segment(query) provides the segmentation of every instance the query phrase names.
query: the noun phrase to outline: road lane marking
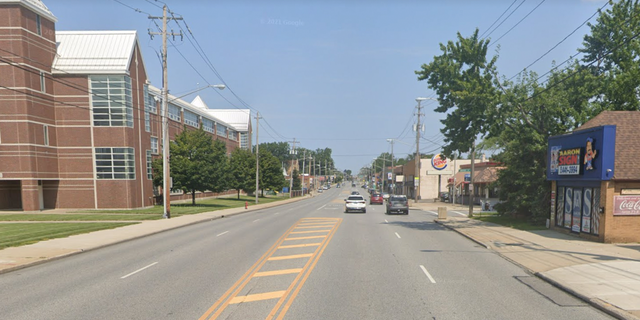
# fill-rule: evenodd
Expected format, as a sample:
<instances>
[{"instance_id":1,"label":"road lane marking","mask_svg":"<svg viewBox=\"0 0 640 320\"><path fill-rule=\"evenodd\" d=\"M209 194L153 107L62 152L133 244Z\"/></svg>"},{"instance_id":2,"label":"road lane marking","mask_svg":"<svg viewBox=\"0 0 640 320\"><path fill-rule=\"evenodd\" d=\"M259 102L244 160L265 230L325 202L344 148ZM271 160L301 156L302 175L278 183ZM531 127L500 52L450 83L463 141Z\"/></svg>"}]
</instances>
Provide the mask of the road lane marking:
<instances>
[{"instance_id":1,"label":"road lane marking","mask_svg":"<svg viewBox=\"0 0 640 320\"><path fill-rule=\"evenodd\" d=\"M144 270L158 263L159 262L155 262L149 265L139 269L126 275L121 277L121 279L124 279L128 277Z\"/></svg>"},{"instance_id":2,"label":"road lane marking","mask_svg":"<svg viewBox=\"0 0 640 320\"><path fill-rule=\"evenodd\" d=\"M277 299L283 296L286 291L275 291L273 292L269 292L257 294L253 294L245 296L237 296L232 299L229 303L230 304L236 304L246 302L258 301L272 299Z\"/></svg>"},{"instance_id":3,"label":"road lane marking","mask_svg":"<svg viewBox=\"0 0 640 320\"><path fill-rule=\"evenodd\" d=\"M306 229L321 228L325 228L328 226L324 225L326 226L306 226L294 228L297 229Z\"/></svg>"},{"instance_id":4,"label":"road lane marking","mask_svg":"<svg viewBox=\"0 0 640 320\"><path fill-rule=\"evenodd\" d=\"M326 205L326 204L322 206L315 210L320 210L324 208Z\"/></svg>"},{"instance_id":5,"label":"road lane marking","mask_svg":"<svg viewBox=\"0 0 640 320\"><path fill-rule=\"evenodd\" d=\"M280 298L278 302L269 315L265 320L271 320L277 313L283 303L284 304L276 320L282 320L302 287L319 260L342 221L340 218L328 237L323 243L323 245L316 250L317 254L308 261L304 268L307 271L299 274L291 285L287 290L287 294ZM292 289L293 291L290 295L288 294ZM301 281L298 281L302 275ZM296 288L296 282L298 283ZM287 297L289 298L287 302Z\"/></svg>"},{"instance_id":6,"label":"road lane marking","mask_svg":"<svg viewBox=\"0 0 640 320\"><path fill-rule=\"evenodd\" d=\"M220 236L225 234L229 232L230 231L227 231L223 232L215 236Z\"/></svg>"},{"instance_id":7,"label":"road lane marking","mask_svg":"<svg viewBox=\"0 0 640 320\"><path fill-rule=\"evenodd\" d=\"M298 244L283 246L284 242L296 228L299 224L309 220L303 218L290 227L256 263L203 314L199 319L216 319L219 317L226 317L222 314L231 303L241 306L240 302L245 302L275 299L279 297L278 301L267 319L270 319L275 316L281 319L311 272L341 223L342 219L338 218L323 218L326 220L331 220L337 222L320 243L302 244ZM275 291L243 296L238 296L239 293L246 289L250 282L254 277L259 276L293 273L293 270L284 271L280 270L260 271L268 261L295 259L297 258L307 258L304 267L300 270L296 270L297 274L295 278L286 291ZM306 252L301 254L278 256L274 256L278 249L285 248L294 248L297 247L306 247L313 248L313 253ZM282 289L277 287L273 289Z\"/></svg>"},{"instance_id":8,"label":"road lane marking","mask_svg":"<svg viewBox=\"0 0 640 320\"><path fill-rule=\"evenodd\" d=\"M462 216L466 216L465 217L469 214L462 213L458 211L450 211L457 214L458 214Z\"/></svg>"},{"instance_id":9,"label":"road lane marking","mask_svg":"<svg viewBox=\"0 0 640 320\"><path fill-rule=\"evenodd\" d=\"M267 259L269 261L284 260L302 258L307 258L312 256L314 255L310 253L308 254L301 254L293 255L279 256L271 257Z\"/></svg>"},{"instance_id":10,"label":"road lane marking","mask_svg":"<svg viewBox=\"0 0 640 320\"><path fill-rule=\"evenodd\" d=\"M300 268L295 268L293 269L288 269L276 270L272 271L258 272L253 275L254 277L271 276L275 275L292 274L299 273L304 269Z\"/></svg>"},{"instance_id":11,"label":"road lane marking","mask_svg":"<svg viewBox=\"0 0 640 320\"><path fill-rule=\"evenodd\" d=\"M261 219L257 219L252 222L256 222L260 220Z\"/></svg>"},{"instance_id":12,"label":"road lane marking","mask_svg":"<svg viewBox=\"0 0 640 320\"><path fill-rule=\"evenodd\" d=\"M326 235L321 235L323 236L309 236L305 237L287 238L283 240L287 241L300 240L311 239L326 238Z\"/></svg>"},{"instance_id":13,"label":"road lane marking","mask_svg":"<svg viewBox=\"0 0 640 320\"><path fill-rule=\"evenodd\" d=\"M307 223L299 224L299 226L303 226L320 225L333 225L336 223L334 222L311 222Z\"/></svg>"},{"instance_id":14,"label":"road lane marking","mask_svg":"<svg viewBox=\"0 0 640 320\"><path fill-rule=\"evenodd\" d=\"M395 231L395 235L399 238L401 238L399 234L396 232Z\"/></svg>"},{"instance_id":15,"label":"road lane marking","mask_svg":"<svg viewBox=\"0 0 640 320\"><path fill-rule=\"evenodd\" d=\"M385 223L389 223L387 219L385 219Z\"/></svg>"},{"instance_id":16,"label":"road lane marking","mask_svg":"<svg viewBox=\"0 0 640 320\"><path fill-rule=\"evenodd\" d=\"M434 215L438 215L439 214L433 211L427 210L428 211L424 211L430 213Z\"/></svg>"},{"instance_id":17,"label":"road lane marking","mask_svg":"<svg viewBox=\"0 0 640 320\"><path fill-rule=\"evenodd\" d=\"M329 229L325 230L320 230L304 231L291 232L290 234L298 234L315 233L328 232L332 230L333 229Z\"/></svg>"},{"instance_id":18,"label":"road lane marking","mask_svg":"<svg viewBox=\"0 0 640 320\"><path fill-rule=\"evenodd\" d=\"M320 243L308 243L310 244L305 244L289 245L279 246L278 249L296 248L306 247L315 246L319 246L322 244Z\"/></svg>"},{"instance_id":19,"label":"road lane marking","mask_svg":"<svg viewBox=\"0 0 640 320\"><path fill-rule=\"evenodd\" d=\"M435 284L436 283L434 279L423 265L420 265L420 267L425 274L429 279L431 282Z\"/></svg>"}]
</instances>

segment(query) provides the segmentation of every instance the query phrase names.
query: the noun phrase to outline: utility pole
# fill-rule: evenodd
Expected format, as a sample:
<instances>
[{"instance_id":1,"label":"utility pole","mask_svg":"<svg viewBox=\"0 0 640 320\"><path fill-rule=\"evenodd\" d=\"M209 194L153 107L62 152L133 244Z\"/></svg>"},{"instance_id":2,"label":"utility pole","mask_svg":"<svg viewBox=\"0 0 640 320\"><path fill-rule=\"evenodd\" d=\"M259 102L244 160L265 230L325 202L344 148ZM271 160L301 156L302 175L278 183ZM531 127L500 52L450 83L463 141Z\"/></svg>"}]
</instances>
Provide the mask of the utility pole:
<instances>
[{"instance_id":1,"label":"utility pole","mask_svg":"<svg viewBox=\"0 0 640 320\"><path fill-rule=\"evenodd\" d=\"M290 151L290 155L292 156L291 160L290 171L290 186L289 190L290 198L292 198L293 178L293 155L295 155L295 146L296 144L295 137L292 142L292 148Z\"/></svg>"},{"instance_id":2,"label":"utility pole","mask_svg":"<svg viewBox=\"0 0 640 320\"><path fill-rule=\"evenodd\" d=\"M472 142L471 153L471 166L469 190L469 207L468 216L469 218L473 217L473 193L475 192L474 183L474 173L475 151L475 137L474 137Z\"/></svg>"},{"instance_id":3,"label":"utility pole","mask_svg":"<svg viewBox=\"0 0 640 320\"><path fill-rule=\"evenodd\" d=\"M421 110L421 101L426 100L426 98L416 98L418 105L416 132L416 152L414 170L414 188L415 192L414 197L414 202L417 203L419 198L420 190L420 154L419 150L420 132L421 128L420 124Z\"/></svg>"},{"instance_id":4,"label":"utility pole","mask_svg":"<svg viewBox=\"0 0 640 320\"><path fill-rule=\"evenodd\" d=\"M305 170L306 158L306 148L303 152L303 167L301 179L302 179L301 183L302 191L303 191L302 194L304 197L304 190L305 186L304 179Z\"/></svg>"},{"instance_id":5,"label":"utility pole","mask_svg":"<svg viewBox=\"0 0 640 320\"><path fill-rule=\"evenodd\" d=\"M383 154L383 160L381 182L382 183L381 188L381 193L385 192L385 182L386 178L385 174L386 160L386 156L387 155Z\"/></svg>"},{"instance_id":6,"label":"utility pole","mask_svg":"<svg viewBox=\"0 0 640 320\"><path fill-rule=\"evenodd\" d=\"M454 173L453 180L452 197L452 203L455 204L456 187L456 183L457 165L457 153L454 157Z\"/></svg>"},{"instance_id":7,"label":"utility pole","mask_svg":"<svg viewBox=\"0 0 640 320\"><path fill-rule=\"evenodd\" d=\"M391 174L392 180L391 182L392 186L392 194L395 194L395 180L394 171L395 173L394 166L394 153L393 149L394 143L394 139L387 139L387 141L391 143L391 170L392 176Z\"/></svg>"},{"instance_id":8,"label":"utility pole","mask_svg":"<svg viewBox=\"0 0 640 320\"><path fill-rule=\"evenodd\" d=\"M167 18L167 12L168 10L166 4L163 7L163 17L155 17L149 16L148 19L162 19L163 23L163 28L161 33L149 32L152 39L154 35L162 35L163 44L162 55L163 78L162 99L162 108L163 120L162 124L163 158L163 208L164 206L163 218L168 219L170 218L170 197L171 181L169 163L169 147L168 120L168 79L167 56L167 19L176 20L182 20L182 17L175 17ZM181 32L177 34L172 32L170 34L173 38L177 35L183 36Z\"/></svg>"},{"instance_id":9,"label":"utility pole","mask_svg":"<svg viewBox=\"0 0 640 320\"><path fill-rule=\"evenodd\" d=\"M258 204L259 200L258 194L259 188L259 119L261 118L259 115L259 110L255 118L256 120L256 182L255 199L255 203Z\"/></svg>"}]
</instances>

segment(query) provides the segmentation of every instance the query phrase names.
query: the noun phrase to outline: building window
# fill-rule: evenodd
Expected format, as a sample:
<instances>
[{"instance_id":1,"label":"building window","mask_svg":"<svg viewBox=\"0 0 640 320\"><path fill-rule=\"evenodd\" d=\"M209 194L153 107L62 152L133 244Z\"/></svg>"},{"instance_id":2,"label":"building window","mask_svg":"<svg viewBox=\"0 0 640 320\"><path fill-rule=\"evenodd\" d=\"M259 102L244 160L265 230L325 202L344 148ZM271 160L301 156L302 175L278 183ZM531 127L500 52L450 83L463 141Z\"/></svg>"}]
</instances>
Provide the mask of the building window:
<instances>
[{"instance_id":1,"label":"building window","mask_svg":"<svg viewBox=\"0 0 640 320\"><path fill-rule=\"evenodd\" d=\"M41 17L38 15L36 15L36 24L37 34L41 36L42 34L41 21Z\"/></svg>"},{"instance_id":2,"label":"building window","mask_svg":"<svg viewBox=\"0 0 640 320\"><path fill-rule=\"evenodd\" d=\"M234 141L238 141L237 131L229 131L229 139Z\"/></svg>"},{"instance_id":3,"label":"building window","mask_svg":"<svg viewBox=\"0 0 640 320\"><path fill-rule=\"evenodd\" d=\"M148 111L154 114L157 114L157 104L156 97L150 93L145 96L147 97L145 101L145 108L148 108Z\"/></svg>"},{"instance_id":4,"label":"building window","mask_svg":"<svg viewBox=\"0 0 640 320\"><path fill-rule=\"evenodd\" d=\"M218 123L216 124L217 134L218 136L227 137L227 127Z\"/></svg>"},{"instance_id":5,"label":"building window","mask_svg":"<svg viewBox=\"0 0 640 320\"><path fill-rule=\"evenodd\" d=\"M151 137L151 152L154 154L158 154L158 138L156 137Z\"/></svg>"},{"instance_id":6,"label":"building window","mask_svg":"<svg viewBox=\"0 0 640 320\"><path fill-rule=\"evenodd\" d=\"M150 132L150 117L149 113L150 105L148 90L148 86L146 83L143 87L144 105L145 126L145 130L146 132Z\"/></svg>"},{"instance_id":7,"label":"building window","mask_svg":"<svg viewBox=\"0 0 640 320\"><path fill-rule=\"evenodd\" d=\"M122 179L135 180L134 152L134 148L95 148L96 160L96 167L97 179Z\"/></svg>"},{"instance_id":8,"label":"building window","mask_svg":"<svg viewBox=\"0 0 640 320\"><path fill-rule=\"evenodd\" d=\"M248 142L248 133L244 132L240 133L240 147L247 150L249 149Z\"/></svg>"},{"instance_id":9,"label":"building window","mask_svg":"<svg viewBox=\"0 0 640 320\"><path fill-rule=\"evenodd\" d=\"M93 116L94 126L124 126L133 127L133 108L132 103L131 80L129 76L90 76L92 98Z\"/></svg>"},{"instance_id":10,"label":"building window","mask_svg":"<svg viewBox=\"0 0 640 320\"><path fill-rule=\"evenodd\" d=\"M202 122L203 130L210 133L215 133L214 130L214 122L211 120L204 118L203 117Z\"/></svg>"},{"instance_id":11,"label":"building window","mask_svg":"<svg viewBox=\"0 0 640 320\"><path fill-rule=\"evenodd\" d=\"M46 86L45 80L45 76L44 72L40 72L40 91L42 92L46 92L46 89L45 84Z\"/></svg>"},{"instance_id":12,"label":"building window","mask_svg":"<svg viewBox=\"0 0 640 320\"><path fill-rule=\"evenodd\" d=\"M168 107L169 111L169 118L178 122L181 122L180 108L174 105L170 104L169 105Z\"/></svg>"},{"instance_id":13,"label":"building window","mask_svg":"<svg viewBox=\"0 0 640 320\"><path fill-rule=\"evenodd\" d=\"M151 180L153 179L152 172L152 151L150 150L146 150L146 157L147 173L147 177L150 181Z\"/></svg>"},{"instance_id":14,"label":"building window","mask_svg":"<svg viewBox=\"0 0 640 320\"><path fill-rule=\"evenodd\" d=\"M189 111L184 110L184 120L185 124L198 128L199 128L199 124L198 115Z\"/></svg>"},{"instance_id":15,"label":"building window","mask_svg":"<svg viewBox=\"0 0 640 320\"><path fill-rule=\"evenodd\" d=\"M47 125L43 125L44 143L45 146L49 146L49 134L48 127Z\"/></svg>"}]
</instances>

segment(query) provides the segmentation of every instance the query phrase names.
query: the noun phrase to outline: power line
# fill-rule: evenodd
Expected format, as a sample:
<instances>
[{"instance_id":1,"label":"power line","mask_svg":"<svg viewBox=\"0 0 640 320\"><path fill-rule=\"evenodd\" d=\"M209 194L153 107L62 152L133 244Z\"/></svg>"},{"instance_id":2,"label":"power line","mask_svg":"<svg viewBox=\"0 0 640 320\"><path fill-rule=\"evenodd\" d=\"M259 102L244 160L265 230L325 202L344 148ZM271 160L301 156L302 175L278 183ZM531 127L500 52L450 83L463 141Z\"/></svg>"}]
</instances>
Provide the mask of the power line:
<instances>
[{"instance_id":1,"label":"power line","mask_svg":"<svg viewBox=\"0 0 640 320\"><path fill-rule=\"evenodd\" d=\"M509 33L523 21L532 13L541 5L547 0L543 0L535 7L520 20L506 32L496 40L489 45L489 47L490 47L495 44L501 39Z\"/></svg>"},{"instance_id":2,"label":"power line","mask_svg":"<svg viewBox=\"0 0 640 320\"><path fill-rule=\"evenodd\" d=\"M480 38L483 38L483 35L495 25L502 17L517 1L518 0L514 0L508 8L492 23L480 36Z\"/></svg>"},{"instance_id":3,"label":"power line","mask_svg":"<svg viewBox=\"0 0 640 320\"><path fill-rule=\"evenodd\" d=\"M484 37L487 38L501 26L507 19L521 7L526 1L527 0L523 0L506 18L497 26L490 32Z\"/></svg>"}]
</instances>

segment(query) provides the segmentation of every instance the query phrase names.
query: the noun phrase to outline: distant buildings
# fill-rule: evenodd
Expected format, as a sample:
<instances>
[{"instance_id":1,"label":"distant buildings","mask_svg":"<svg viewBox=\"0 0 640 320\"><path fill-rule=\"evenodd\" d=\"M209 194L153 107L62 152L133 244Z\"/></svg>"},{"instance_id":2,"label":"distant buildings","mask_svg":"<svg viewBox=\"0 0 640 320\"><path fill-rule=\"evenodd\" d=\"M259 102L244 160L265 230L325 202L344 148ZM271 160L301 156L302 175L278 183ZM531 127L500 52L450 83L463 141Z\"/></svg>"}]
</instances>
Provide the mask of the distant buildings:
<instances>
[{"instance_id":1,"label":"distant buildings","mask_svg":"<svg viewBox=\"0 0 640 320\"><path fill-rule=\"evenodd\" d=\"M161 112L158 101L160 90L150 85L136 31L55 31L56 18L40 0L0 0L0 117L0 209L21 209L27 211L55 208L137 208L151 206L157 193L152 184L151 163L161 152ZM225 141L229 153L236 147L251 148L251 119L249 110L209 110L199 96L192 104L169 95L170 139L186 127L202 128L214 139ZM171 197L182 197L179 192Z\"/></svg>"}]
</instances>

